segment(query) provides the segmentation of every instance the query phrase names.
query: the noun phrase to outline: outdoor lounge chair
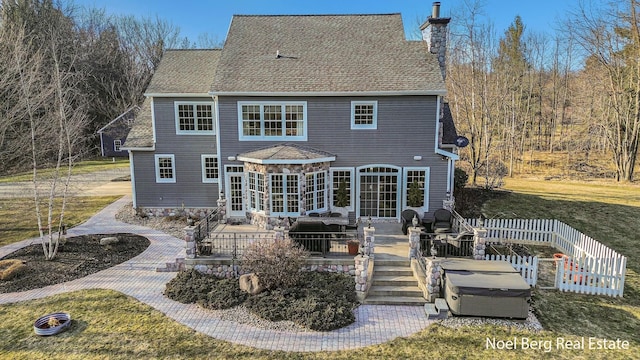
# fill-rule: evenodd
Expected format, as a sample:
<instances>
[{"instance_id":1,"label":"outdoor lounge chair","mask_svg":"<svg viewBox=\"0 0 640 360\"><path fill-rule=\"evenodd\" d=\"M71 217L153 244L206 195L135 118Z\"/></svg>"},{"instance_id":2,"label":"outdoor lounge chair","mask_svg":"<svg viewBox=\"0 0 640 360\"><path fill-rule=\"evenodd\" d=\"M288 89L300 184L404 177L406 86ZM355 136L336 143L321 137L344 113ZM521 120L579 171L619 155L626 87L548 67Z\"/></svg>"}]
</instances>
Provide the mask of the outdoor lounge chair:
<instances>
[{"instance_id":1,"label":"outdoor lounge chair","mask_svg":"<svg viewBox=\"0 0 640 360\"><path fill-rule=\"evenodd\" d=\"M447 233L452 231L452 216L451 212L445 209L439 209L434 212L434 218L432 228L434 233Z\"/></svg>"},{"instance_id":2,"label":"outdoor lounge chair","mask_svg":"<svg viewBox=\"0 0 640 360\"><path fill-rule=\"evenodd\" d=\"M402 225L402 231L404 235L406 235L410 226L412 226L412 222L415 215L420 221L420 218L415 210L410 209L406 209L401 213Z\"/></svg>"}]
</instances>

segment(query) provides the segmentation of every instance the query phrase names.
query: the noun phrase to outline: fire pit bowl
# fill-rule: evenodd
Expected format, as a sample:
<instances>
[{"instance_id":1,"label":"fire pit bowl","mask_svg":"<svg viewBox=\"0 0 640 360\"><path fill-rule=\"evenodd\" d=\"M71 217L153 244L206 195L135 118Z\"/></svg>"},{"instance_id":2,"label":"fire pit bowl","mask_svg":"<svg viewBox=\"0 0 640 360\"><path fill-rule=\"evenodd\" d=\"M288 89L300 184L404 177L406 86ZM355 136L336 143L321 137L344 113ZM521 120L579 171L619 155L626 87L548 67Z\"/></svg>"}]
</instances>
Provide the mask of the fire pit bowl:
<instances>
[{"instance_id":1,"label":"fire pit bowl","mask_svg":"<svg viewBox=\"0 0 640 360\"><path fill-rule=\"evenodd\" d=\"M59 312L46 315L39 318L34 322L34 330L37 335L43 336L47 336L54 335L62 331L66 328L71 324L71 317L69 313Z\"/></svg>"}]
</instances>

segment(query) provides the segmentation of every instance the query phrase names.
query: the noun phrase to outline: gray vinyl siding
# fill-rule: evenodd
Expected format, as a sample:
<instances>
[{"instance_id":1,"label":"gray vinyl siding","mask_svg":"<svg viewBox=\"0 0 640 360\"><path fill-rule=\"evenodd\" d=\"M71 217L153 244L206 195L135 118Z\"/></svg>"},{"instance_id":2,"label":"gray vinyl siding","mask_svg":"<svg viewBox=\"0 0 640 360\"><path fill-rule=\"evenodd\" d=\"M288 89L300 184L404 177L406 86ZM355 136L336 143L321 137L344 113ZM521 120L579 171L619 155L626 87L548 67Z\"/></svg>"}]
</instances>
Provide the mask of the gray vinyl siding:
<instances>
[{"instance_id":1,"label":"gray vinyl siding","mask_svg":"<svg viewBox=\"0 0 640 360\"><path fill-rule=\"evenodd\" d=\"M240 97L219 97L221 153L220 159L223 165L230 164L237 165L241 162L226 160L230 156L235 156L242 153L277 144L284 141L239 141L238 126L238 101L253 101L257 103L264 101L307 101L307 140L296 143L335 154L336 158L331 167L355 167L373 164L420 167L430 167L429 206L430 212L442 206L442 200L446 197L447 175L447 162L434 152L437 96L390 96L388 97L310 97L306 98ZM377 130L351 130L351 101L373 101L377 101ZM422 160L418 161L414 160L414 156L421 156Z\"/></svg>"},{"instance_id":2,"label":"gray vinyl siding","mask_svg":"<svg viewBox=\"0 0 640 360\"><path fill-rule=\"evenodd\" d=\"M217 155L216 135L176 135L174 101L213 101L209 98L154 98L156 143L154 152L134 152L134 174L136 185L137 207L159 207L168 208L185 206L190 208L211 207L217 206L219 187L218 183L202 183L201 154ZM156 183L154 154L171 154L175 156L175 183Z\"/></svg>"}]
</instances>

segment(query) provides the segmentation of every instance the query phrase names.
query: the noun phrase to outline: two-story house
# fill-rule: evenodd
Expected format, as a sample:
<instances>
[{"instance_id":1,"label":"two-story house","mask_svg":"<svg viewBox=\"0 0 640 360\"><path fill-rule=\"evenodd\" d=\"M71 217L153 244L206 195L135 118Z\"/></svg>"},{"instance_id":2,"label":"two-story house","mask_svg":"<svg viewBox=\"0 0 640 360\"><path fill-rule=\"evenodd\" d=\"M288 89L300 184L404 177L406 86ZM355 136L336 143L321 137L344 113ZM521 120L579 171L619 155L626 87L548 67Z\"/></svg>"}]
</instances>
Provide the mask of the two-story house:
<instances>
[{"instance_id":1,"label":"two-story house","mask_svg":"<svg viewBox=\"0 0 640 360\"><path fill-rule=\"evenodd\" d=\"M335 204L336 191L341 182L347 184L350 216L397 220L405 206L410 184L418 181L423 197L421 211L433 212L451 198L455 153L455 130L450 114L443 105L446 28L449 18L439 18L435 11L422 28L426 41L406 41L401 14L360 15L234 16L223 48L219 50L171 50L166 52L145 94L146 100L124 146L130 153L134 208L156 215L187 211L196 213L222 205L228 218L246 219L262 225L280 217L294 217L331 210Z\"/></svg>"}]
</instances>

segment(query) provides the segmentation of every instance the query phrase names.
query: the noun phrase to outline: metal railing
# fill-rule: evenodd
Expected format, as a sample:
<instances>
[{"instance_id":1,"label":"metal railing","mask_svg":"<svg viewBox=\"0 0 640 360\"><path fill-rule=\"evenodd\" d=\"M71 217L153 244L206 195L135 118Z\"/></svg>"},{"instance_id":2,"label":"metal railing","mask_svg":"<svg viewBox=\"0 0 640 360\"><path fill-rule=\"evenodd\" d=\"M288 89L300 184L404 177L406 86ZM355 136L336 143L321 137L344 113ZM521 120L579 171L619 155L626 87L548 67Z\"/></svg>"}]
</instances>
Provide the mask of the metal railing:
<instances>
[{"instance_id":1,"label":"metal railing","mask_svg":"<svg viewBox=\"0 0 640 360\"><path fill-rule=\"evenodd\" d=\"M448 257L470 257L474 255L474 240L472 236L466 236L458 238L457 234L427 234L421 238L421 246L422 256L427 257L431 257L434 255L432 252L432 247L435 251L435 256L447 258Z\"/></svg>"},{"instance_id":2,"label":"metal railing","mask_svg":"<svg viewBox=\"0 0 640 360\"><path fill-rule=\"evenodd\" d=\"M206 217L195 224L194 235L194 239L197 244L201 242L210 235L212 231L214 231L218 224L218 219L219 209L217 208L212 210Z\"/></svg>"},{"instance_id":3,"label":"metal railing","mask_svg":"<svg viewBox=\"0 0 640 360\"><path fill-rule=\"evenodd\" d=\"M241 257L245 249L253 242L260 240L274 240L275 236L274 232L255 232L247 233L232 232L228 233L214 233L199 241L196 241L196 256L229 257L236 259ZM312 255L328 256L343 255L349 254L349 242L360 239L357 232L324 232L318 233L306 232L304 233L285 233L288 238L299 244Z\"/></svg>"}]
</instances>

